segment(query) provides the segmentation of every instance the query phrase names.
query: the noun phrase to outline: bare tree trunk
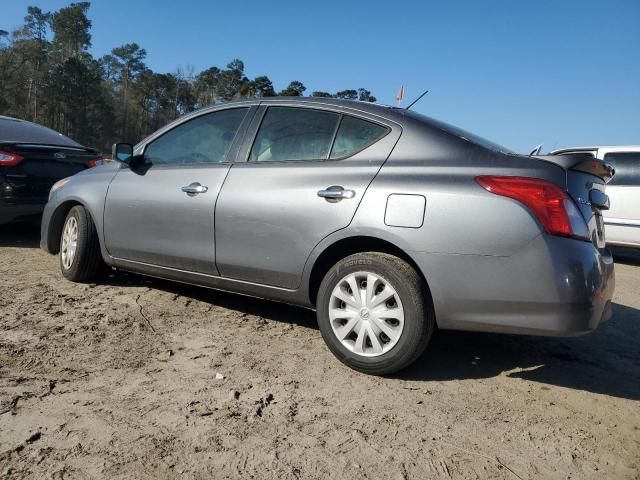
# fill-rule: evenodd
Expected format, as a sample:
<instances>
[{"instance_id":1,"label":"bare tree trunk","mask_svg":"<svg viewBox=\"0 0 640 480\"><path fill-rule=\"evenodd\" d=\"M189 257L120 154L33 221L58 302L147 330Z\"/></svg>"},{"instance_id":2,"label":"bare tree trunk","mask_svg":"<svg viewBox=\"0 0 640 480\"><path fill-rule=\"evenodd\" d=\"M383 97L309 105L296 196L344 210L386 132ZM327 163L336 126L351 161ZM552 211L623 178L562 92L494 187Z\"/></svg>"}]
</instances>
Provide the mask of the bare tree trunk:
<instances>
[{"instance_id":1,"label":"bare tree trunk","mask_svg":"<svg viewBox=\"0 0 640 480\"><path fill-rule=\"evenodd\" d=\"M27 95L26 112L25 118L28 120L33 120L33 117L31 117L31 101L33 84L34 78L34 77L33 73L29 81L28 91Z\"/></svg>"},{"instance_id":2,"label":"bare tree trunk","mask_svg":"<svg viewBox=\"0 0 640 480\"><path fill-rule=\"evenodd\" d=\"M127 67L125 69L123 79L123 124L122 139L128 139L127 131L128 127L127 128L128 118L127 98L128 86L128 78L129 76Z\"/></svg>"}]
</instances>

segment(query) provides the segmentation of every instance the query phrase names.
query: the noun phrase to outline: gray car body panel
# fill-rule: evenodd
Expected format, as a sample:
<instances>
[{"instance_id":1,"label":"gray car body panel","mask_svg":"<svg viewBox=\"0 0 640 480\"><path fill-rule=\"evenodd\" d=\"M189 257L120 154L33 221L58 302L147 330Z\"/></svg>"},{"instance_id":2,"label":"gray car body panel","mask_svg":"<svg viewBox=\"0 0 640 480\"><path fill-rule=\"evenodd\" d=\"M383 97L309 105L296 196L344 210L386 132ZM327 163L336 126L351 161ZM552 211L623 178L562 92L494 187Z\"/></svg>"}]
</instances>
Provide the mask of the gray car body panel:
<instances>
[{"instance_id":1,"label":"gray car body panel","mask_svg":"<svg viewBox=\"0 0 640 480\"><path fill-rule=\"evenodd\" d=\"M304 266L312 247L332 233L349 225L369 185L387 159L401 134L401 128L395 123L359 112L357 117L381 123L390 129L387 135L368 148L344 160L268 162L247 162L248 149L244 151L229 173L217 204L215 230L218 247L216 253L218 267L224 277L273 285L278 287L295 288L300 286ZM341 186L356 192L353 198L336 202L331 202L318 197L317 192L332 186ZM259 128L262 111L254 119L250 136ZM278 102L279 106L296 106L295 102ZM334 107L332 111L345 111ZM317 109L327 109L321 105Z\"/></svg>"},{"instance_id":2,"label":"gray car body panel","mask_svg":"<svg viewBox=\"0 0 640 480\"><path fill-rule=\"evenodd\" d=\"M214 210L217 196L230 168L230 164L202 166L164 166L160 168L152 168L143 176L129 169L121 169L111 183L104 210L104 242L110 256L126 260L132 260L202 273L218 275L215 259ZM188 196L179 189L196 181L208 187L206 194ZM163 191L162 196L158 199L158 191Z\"/></svg>"},{"instance_id":3,"label":"gray car body panel","mask_svg":"<svg viewBox=\"0 0 640 480\"><path fill-rule=\"evenodd\" d=\"M521 203L487 192L474 181L477 175L509 175L541 178L567 189L567 171L560 166L534 158L496 152L445 131L404 110L357 102L304 98L237 102L196 112L168 126L136 145L135 152L142 153L147 143L179 123L220 108L253 107L233 147L233 163L213 167L177 168L176 176L158 170L158 197L165 209L153 204L153 185L142 192L122 186L111 189L112 180L132 175L127 165L115 170L97 168L76 176L52 196L43 217L41 246L56 254L55 220L71 201L86 205L99 231L104 259L111 266L145 274L313 308L314 292L309 291L313 267L326 250L344 240L368 238L386 242L405 253L426 280L433 299L437 323L441 328L555 335L587 332L609 316L614 283L613 263L607 251L594 243L546 235L534 216ZM388 126L391 133L373 145L345 160L314 162L251 163L246 160L264 108L270 104L325 109L366 118ZM186 215L172 222L180 213L171 206L181 204L180 196L166 190L188 181L215 184L215 192L192 219ZM317 191L335 184L356 191L355 197L331 203L317 196ZM125 250L134 243L137 250L116 254L105 249L105 239ZM138 228L135 219L155 219L156 228ZM179 240L194 230L201 234L200 241ZM186 253L178 260L174 249L180 246ZM105 206L112 200L113 213L105 215Z\"/></svg>"}]
</instances>

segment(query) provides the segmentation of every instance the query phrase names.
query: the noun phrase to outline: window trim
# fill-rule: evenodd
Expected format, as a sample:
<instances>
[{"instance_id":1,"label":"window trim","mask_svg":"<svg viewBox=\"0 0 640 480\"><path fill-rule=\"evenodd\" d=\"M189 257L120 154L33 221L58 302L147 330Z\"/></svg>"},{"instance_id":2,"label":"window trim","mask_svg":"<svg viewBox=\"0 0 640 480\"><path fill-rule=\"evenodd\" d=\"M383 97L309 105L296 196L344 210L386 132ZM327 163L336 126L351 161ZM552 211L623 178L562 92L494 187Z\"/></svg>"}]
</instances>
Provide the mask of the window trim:
<instances>
[{"instance_id":1,"label":"window trim","mask_svg":"<svg viewBox=\"0 0 640 480\"><path fill-rule=\"evenodd\" d=\"M234 106L227 108L220 108L202 112L196 115L189 115L174 125L170 124L164 129L163 129L156 135L144 142L140 154L144 157L149 146L156 141L178 128L190 122L205 116L233 110L246 110L245 114L237 128L226 155L225 161L219 162L201 162L179 163L155 163L144 164L154 168L207 167L221 165L229 165L234 163L237 155L237 145L240 132L245 133L253 117L251 110L255 105L250 105ZM234 153L234 146L236 151Z\"/></svg>"},{"instance_id":2,"label":"window trim","mask_svg":"<svg viewBox=\"0 0 640 480\"><path fill-rule=\"evenodd\" d=\"M246 158L241 162L249 164L262 164L299 163L305 163L316 164L320 162L331 162L344 160L354 156L378 142L384 138L392 132L392 128L390 126L356 115L330 109L316 108L304 106L271 104L264 104L265 107L263 111L246 154ZM258 161L251 158L252 151L267 113L272 108L288 108L300 110L308 110L322 112L327 112L337 114L339 118L333 133L330 146L326 158L320 159L298 159L278 160ZM376 139L371 141L358 150L348 155L337 158L330 158L334 148L337 135L340 127L345 116L347 116L377 125L385 129L385 133Z\"/></svg>"}]
</instances>

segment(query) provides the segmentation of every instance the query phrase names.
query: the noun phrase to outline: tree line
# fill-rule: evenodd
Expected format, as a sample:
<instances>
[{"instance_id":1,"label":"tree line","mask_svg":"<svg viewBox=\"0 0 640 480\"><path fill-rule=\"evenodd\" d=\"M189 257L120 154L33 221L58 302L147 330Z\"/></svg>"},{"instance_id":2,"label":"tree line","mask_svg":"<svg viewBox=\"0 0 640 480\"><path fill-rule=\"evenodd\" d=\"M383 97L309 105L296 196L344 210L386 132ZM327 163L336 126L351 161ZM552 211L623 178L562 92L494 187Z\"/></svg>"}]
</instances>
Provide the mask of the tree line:
<instances>
[{"instance_id":1,"label":"tree line","mask_svg":"<svg viewBox=\"0 0 640 480\"><path fill-rule=\"evenodd\" d=\"M100 58L94 58L89 51L91 44L91 21L88 16L90 2L77 2L54 12L47 12L35 6L28 7L23 26L13 31L0 30L0 114L36 122L58 131L85 145L108 151L114 140L134 143L176 118L194 110L233 99L279 96L304 96L307 89L302 82L295 80L282 90L277 92L268 76L262 75L251 79L246 76L244 62L235 58L223 68L212 66L196 74L193 70L179 67L172 73L156 73L145 64L146 50L135 42L112 48L111 53ZM377 101L368 89L360 88L335 92L313 91L310 96Z\"/></svg>"}]
</instances>

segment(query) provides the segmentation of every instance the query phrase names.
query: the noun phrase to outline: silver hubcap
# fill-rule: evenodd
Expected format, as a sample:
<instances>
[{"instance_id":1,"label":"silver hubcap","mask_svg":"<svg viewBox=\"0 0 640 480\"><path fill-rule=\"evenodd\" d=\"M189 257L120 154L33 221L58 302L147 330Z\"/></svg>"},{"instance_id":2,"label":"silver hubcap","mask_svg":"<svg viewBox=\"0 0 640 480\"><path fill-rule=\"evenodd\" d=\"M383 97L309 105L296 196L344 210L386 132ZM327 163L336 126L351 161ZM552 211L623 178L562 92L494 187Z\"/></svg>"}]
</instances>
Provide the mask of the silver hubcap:
<instances>
[{"instance_id":1,"label":"silver hubcap","mask_svg":"<svg viewBox=\"0 0 640 480\"><path fill-rule=\"evenodd\" d=\"M386 280L374 273L362 271L350 274L341 279L333 290L330 298L329 315L331 326L334 333L344 346L352 352L364 356L378 356L387 352L395 346L401 337L404 325L404 314L402 304L398 294L391 284Z\"/></svg>"},{"instance_id":2,"label":"silver hubcap","mask_svg":"<svg viewBox=\"0 0 640 480\"><path fill-rule=\"evenodd\" d=\"M77 248L78 230L78 224L75 217L69 217L65 225L63 232L61 248L62 264L65 270L71 269Z\"/></svg>"}]
</instances>

